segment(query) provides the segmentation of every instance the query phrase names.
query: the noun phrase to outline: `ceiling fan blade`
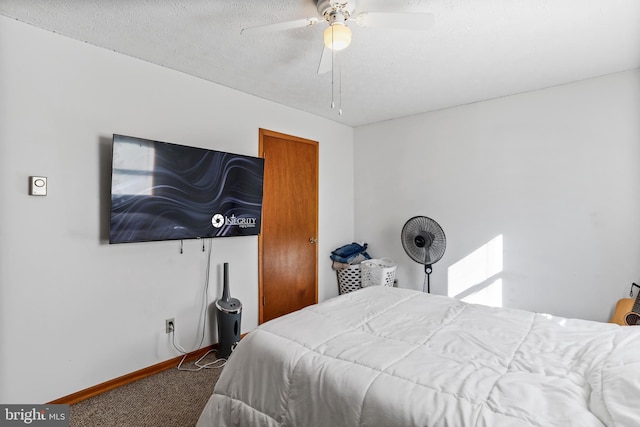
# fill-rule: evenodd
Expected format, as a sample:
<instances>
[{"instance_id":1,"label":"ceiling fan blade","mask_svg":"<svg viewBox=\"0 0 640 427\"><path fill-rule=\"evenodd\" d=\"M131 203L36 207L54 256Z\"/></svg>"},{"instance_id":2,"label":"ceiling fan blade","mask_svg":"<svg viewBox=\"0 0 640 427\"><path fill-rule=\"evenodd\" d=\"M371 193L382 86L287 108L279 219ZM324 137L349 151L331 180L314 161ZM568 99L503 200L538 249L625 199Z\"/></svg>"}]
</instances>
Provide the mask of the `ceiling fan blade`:
<instances>
[{"instance_id":1,"label":"ceiling fan blade","mask_svg":"<svg viewBox=\"0 0 640 427\"><path fill-rule=\"evenodd\" d=\"M332 59L331 57L333 53L331 49L329 49L324 45L323 49L318 67L317 74L324 74L331 70L332 64Z\"/></svg>"},{"instance_id":2,"label":"ceiling fan blade","mask_svg":"<svg viewBox=\"0 0 640 427\"><path fill-rule=\"evenodd\" d=\"M254 27L245 28L241 30L241 34L261 34L282 31L310 26L317 24L320 20L315 17L309 17L301 19L271 24L262 25Z\"/></svg>"},{"instance_id":3,"label":"ceiling fan blade","mask_svg":"<svg viewBox=\"0 0 640 427\"><path fill-rule=\"evenodd\" d=\"M433 25L435 20L433 14L429 13L397 13L375 12L363 12L355 17L356 23L363 27L375 27L397 29L424 30L430 29Z\"/></svg>"}]
</instances>

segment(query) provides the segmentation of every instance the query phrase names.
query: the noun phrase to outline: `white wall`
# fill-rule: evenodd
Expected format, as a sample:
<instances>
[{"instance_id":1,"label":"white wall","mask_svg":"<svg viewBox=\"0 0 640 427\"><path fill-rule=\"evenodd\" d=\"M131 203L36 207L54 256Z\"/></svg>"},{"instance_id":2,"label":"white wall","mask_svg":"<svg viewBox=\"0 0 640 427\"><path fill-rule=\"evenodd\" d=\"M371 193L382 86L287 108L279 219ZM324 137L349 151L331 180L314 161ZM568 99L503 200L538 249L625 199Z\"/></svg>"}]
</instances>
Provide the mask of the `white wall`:
<instances>
[{"instance_id":1,"label":"white wall","mask_svg":"<svg viewBox=\"0 0 640 427\"><path fill-rule=\"evenodd\" d=\"M581 82L366 126L355 129L355 201L356 239L369 241L372 254L397 260L399 287L422 289L424 269L408 257L401 246L400 235L403 223L416 214L434 218L444 229L449 243L443 259L433 266L432 293L466 295L465 288L476 286L472 291L495 282L499 305L550 313L556 315L607 321L617 299L627 296L631 282L640 280L640 69ZM487 259L484 244L502 235L502 251L498 240L496 259ZM471 259L481 262L468 268Z\"/></svg>"},{"instance_id":2,"label":"white wall","mask_svg":"<svg viewBox=\"0 0 640 427\"><path fill-rule=\"evenodd\" d=\"M320 141L319 296L321 300L337 294L336 277L330 268L329 251L353 238L353 130L349 127L278 105L214 84L0 17L0 280L0 403L46 402L177 356L164 331L164 319L175 316L179 343L189 350L196 349L202 329L201 310L207 260L200 241L184 241L184 255L179 255L179 241L112 245L107 244L110 170L110 139L116 133L257 156L259 127ZM257 325L257 237L213 239L209 304L221 294L221 263L230 262L231 294L243 301L242 331L247 332ZM28 196L27 180L29 175L44 175L50 180L47 197ZM207 327L204 346L216 341L215 333Z\"/></svg>"}]
</instances>

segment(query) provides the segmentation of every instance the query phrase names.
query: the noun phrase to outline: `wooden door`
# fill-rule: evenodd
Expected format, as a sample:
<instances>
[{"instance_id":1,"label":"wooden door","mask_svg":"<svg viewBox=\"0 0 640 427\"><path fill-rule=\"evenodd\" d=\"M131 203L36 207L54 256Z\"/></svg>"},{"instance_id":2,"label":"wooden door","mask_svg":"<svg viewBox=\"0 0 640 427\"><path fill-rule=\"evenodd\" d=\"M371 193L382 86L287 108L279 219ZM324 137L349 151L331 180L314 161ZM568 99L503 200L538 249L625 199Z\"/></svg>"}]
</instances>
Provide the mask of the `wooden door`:
<instances>
[{"instance_id":1,"label":"wooden door","mask_svg":"<svg viewBox=\"0 0 640 427\"><path fill-rule=\"evenodd\" d=\"M318 142L260 129L260 153L265 158L264 189L261 231L259 238L259 322L261 323L294 311L317 302L318 287L317 282L318 190Z\"/></svg>"}]
</instances>

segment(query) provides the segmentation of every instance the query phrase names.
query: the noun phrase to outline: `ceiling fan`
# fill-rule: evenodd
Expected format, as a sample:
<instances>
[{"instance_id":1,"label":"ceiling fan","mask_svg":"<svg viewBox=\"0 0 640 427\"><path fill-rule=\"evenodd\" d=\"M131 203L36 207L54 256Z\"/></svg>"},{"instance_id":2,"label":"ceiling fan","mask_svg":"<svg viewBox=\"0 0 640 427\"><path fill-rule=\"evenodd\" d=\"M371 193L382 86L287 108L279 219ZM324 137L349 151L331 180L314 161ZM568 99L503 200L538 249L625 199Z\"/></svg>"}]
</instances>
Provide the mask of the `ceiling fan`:
<instances>
[{"instance_id":1,"label":"ceiling fan","mask_svg":"<svg viewBox=\"0 0 640 427\"><path fill-rule=\"evenodd\" d=\"M242 29L241 34L259 34L313 26L323 22L328 25L323 34L324 46L318 69L318 74L322 74L332 69L333 55L329 54L347 48L351 42L351 31L347 24L353 22L362 27L375 27L401 29L424 30L429 29L434 23L433 13L379 12L364 11L356 13L357 0L315 0L319 17L311 17Z\"/></svg>"}]
</instances>

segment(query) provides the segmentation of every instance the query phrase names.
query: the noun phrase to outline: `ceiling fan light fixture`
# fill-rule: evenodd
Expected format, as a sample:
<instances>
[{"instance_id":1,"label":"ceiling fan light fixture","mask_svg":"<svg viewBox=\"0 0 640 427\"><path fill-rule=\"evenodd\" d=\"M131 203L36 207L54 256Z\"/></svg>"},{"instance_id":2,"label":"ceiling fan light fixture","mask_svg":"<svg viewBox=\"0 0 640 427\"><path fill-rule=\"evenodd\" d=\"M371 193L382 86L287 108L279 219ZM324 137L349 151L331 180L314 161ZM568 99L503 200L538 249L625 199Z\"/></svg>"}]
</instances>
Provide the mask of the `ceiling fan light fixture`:
<instances>
[{"instance_id":1,"label":"ceiling fan light fixture","mask_svg":"<svg viewBox=\"0 0 640 427\"><path fill-rule=\"evenodd\" d=\"M340 22L333 22L324 32L324 43L326 47L332 50L338 51L342 50L346 48L350 45L352 36L352 32L344 23Z\"/></svg>"}]
</instances>

